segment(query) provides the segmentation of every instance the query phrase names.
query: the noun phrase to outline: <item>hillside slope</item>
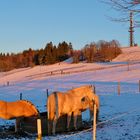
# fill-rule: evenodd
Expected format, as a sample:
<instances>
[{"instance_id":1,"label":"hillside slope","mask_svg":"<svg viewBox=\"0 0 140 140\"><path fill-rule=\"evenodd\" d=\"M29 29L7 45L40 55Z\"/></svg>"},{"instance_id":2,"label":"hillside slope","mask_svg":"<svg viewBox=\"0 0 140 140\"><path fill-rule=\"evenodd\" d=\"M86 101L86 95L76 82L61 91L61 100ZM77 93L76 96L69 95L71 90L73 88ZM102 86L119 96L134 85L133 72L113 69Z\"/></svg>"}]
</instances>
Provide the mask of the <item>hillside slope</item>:
<instances>
[{"instance_id":1,"label":"hillside slope","mask_svg":"<svg viewBox=\"0 0 140 140\"><path fill-rule=\"evenodd\" d=\"M130 61L135 60L133 61L138 60L140 60L140 47L131 47L127 48L129 47L126 47L122 48L122 54L121 54L113 60L113 62L117 62Z\"/></svg>"},{"instance_id":2,"label":"hillside slope","mask_svg":"<svg viewBox=\"0 0 140 140\"><path fill-rule=\"evenodd\" d=\"M117 62L124 62L129 60L130 61L134 60L134 61L138 60L136 61L140 60L140 47L134 47L128 48L124 47L126 48L122 48L122 54L121 54L113 60L113 64L112 62L108 63L85 63L71 64L71 59L68 60L59 64L59 63L51 65L41 66L36 66L32 68L25 68L17 69L7 72L0 73L0 85L4 85L9 81L10 83L14 83L20 81L24 81L34 79L46 78L50 77L51 72L53 72L53 75L61 75L62 70L65 74L72 73L70 74L74 73L90 71L95 71L101 69L107 69L112 67L116 67L118 64L119 68L123 66L120 64L124 64L124 68L125 67L125 63L116 63Z\"/></svg>"},{"instance_id":3,"label":"hillside slope","mask_svg":"<svg viewBox=\"0 0 140 140\"><path fill-rule=\"evenodd\" d=\"M24 100L31 101L37 108L41 112L46 112L46 103L47 99L46 88L50 95L53 91L66 91L72 88L88 84L95 85L96 89L96 94L99 94L101 104L100 109L99 119L100 121L97 125L97 140L117 140L121 139L125 140L138 139L140 138L140 127L139 123L140 119L140 108L139 110L140 102L140 93L139 89L140 71L140 62L129 66L129 71L126 63L107 62L109 63L89 63L69 64L70 60L66 63L57 64L42 66L37 66L32 68L20 69L16 69L12 71L1 73L0 78L0 100L11 101L19 100L21 93ZM90 130L80 131L69 133L65 133L60 135L52 136L44 136L41 140L50 140L54 139L69 140L88 140L92 139L92 127ZM15 125L15 120L6 120L0 119L0 140L5 133L4 139L17 139L15 134L13 136L10 130L10 136L6 135L4 128L11 125L11 124ZM139 48L135 47L136 48L123 48L124 53L119 56L118 57L120 61L125 61L128 57L129 53L134 58L138 60L140 56L139 55L135 56L135 52L139 52ZM82 120L89 120L89 114L88 110L82 113ZM21 137L18 139L25 140L33 140L37 137L31 134L30 133L30 137ZM57 72L62 70L65 72L72 72L70 73L48 75L49 71ZM118 96L118 80L120 83L120 96ZM81 72L77 72L73 73L73 71L83 71ZM4 84L8 81L9 85Z\"/></svg>"}]
</instances>

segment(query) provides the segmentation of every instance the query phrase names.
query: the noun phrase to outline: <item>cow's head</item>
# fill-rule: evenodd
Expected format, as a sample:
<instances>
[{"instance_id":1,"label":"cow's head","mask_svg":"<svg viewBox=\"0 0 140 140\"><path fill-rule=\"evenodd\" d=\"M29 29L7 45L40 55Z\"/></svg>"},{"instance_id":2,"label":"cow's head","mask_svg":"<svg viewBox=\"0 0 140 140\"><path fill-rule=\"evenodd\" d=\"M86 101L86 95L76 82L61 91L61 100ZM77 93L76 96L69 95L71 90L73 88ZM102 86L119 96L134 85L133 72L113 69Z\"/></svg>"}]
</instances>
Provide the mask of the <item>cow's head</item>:
<instances>
[{"instance_id":1,"label":"cow's head","mask_svg":"<svg viewBox=\"0 0 140 140\"><path fill-rule=\"evenodd\" d=\"M81 98L81 102L82 110L87 110L85 109L89 108L90 100L88 96L85 96Z\"/></svg>"},{"instance_id":2,"label":"cow's head","mask_svg":"<svg viewBox=\"0 0 140 140\"><path fill-rule=\"evenodd\" d=\"M100 107L100 103L99 96L95 94L93 94L93 96L92 100L91 100L89 105L90 113L90 119L91 121L93 117L94 107L94 103L96 105L96 109L97 113L96 116L98 120L99 109Z\"/></svg>"}]
</instances>

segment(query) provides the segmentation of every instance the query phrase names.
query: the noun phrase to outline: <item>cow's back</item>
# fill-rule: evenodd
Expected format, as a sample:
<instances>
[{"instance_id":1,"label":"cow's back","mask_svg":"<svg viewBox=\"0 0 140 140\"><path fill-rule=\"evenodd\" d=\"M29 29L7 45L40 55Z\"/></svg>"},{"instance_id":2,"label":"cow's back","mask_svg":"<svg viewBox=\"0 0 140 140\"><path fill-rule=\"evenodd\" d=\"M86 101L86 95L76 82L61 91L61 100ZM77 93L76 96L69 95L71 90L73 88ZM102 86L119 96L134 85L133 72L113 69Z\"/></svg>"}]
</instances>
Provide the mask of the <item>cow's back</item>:
<instances>
[{"instance_id":1,"label":"cow's back","mask_svg":"<svg viewBox=\"0 0 140 140\"><path fill-rule=\"evenodd\" d=\"M81 100L81 95L79 99L79 96L75 96L75 94L67 92L66 93L58 92L54 92L50 95L49 96L47 101L48 115L48 119L53 120L56 114L58 113L58 117L62 116L63 115L70 113L68 112L72 112L76 110L77 110L77 106L79 109L79 105Z\"/></svg>"},{"instance_id":2,"label":"cow's back","mask_svg":"<svg viewBox=\"0 0 140 140\"><path fill-rule=\"evenodd\" d=\"M69 90L68 93L70 93L83 97L83 96L87 96L91 98L92 98L93 94L93 90L91 85L85 85L83 86Z\"/></svg>"},{"instance_id":3,"label":"cow's back","mask_svg":"<svg viewBox=\"0 0 140 140\"><path fill-rule=\"evenodd\" d=\"M58 103L60 115L67 114L70 112L73 112L71 111L75 110L76 103L77 104L80 102L76 99L78 98L73 94L69 93L65 92L67 93L59 94L58 92Z\"/></svg>"}]
</instances>

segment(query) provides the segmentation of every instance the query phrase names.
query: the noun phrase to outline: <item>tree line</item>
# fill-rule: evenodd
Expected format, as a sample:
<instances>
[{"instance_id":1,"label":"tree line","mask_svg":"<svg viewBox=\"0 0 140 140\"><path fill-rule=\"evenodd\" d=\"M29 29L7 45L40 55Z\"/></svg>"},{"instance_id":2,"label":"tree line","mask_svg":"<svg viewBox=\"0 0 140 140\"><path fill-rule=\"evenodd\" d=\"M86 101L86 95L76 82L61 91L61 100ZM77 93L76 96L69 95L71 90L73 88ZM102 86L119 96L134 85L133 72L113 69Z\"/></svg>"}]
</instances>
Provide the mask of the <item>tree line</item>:
<instances>
[{"instance_id":1,"label":"tree line","mask_svg":"<svg viewBox=\"0 0 140 140\"><path fill-rule=\"evenodd\" d=\"M114 58L121 53L120 45L119 45L118 41L117 41L114 40L109 42L105 41L100 41L97 43L92 43L85 45L85 47L80 50L73 50L73 48L72 43L68 43L64 41L56 46L51 42L47 43L45 47L38 50L34 50L30 48L27 50L25 50L21 53L14 54L14 53L8 54L10 53L4 54L6 53L0 53L0 71L8 71L13 69L18 68L32 67L36 65L47 65L52 64L63 61L71 57L73 58L73 63L78 63L79 61L96 62L101 62L110 61Z\"/></svg>"},{"instance_id":2,"label":"tree line","mask_svg":"<svg viewBox=\"0 0 140 140\"><path fill-rule=\"evenodd\" d=\"M73 61L74 63L78 63L80 61L84 61L85 59L88 63L93 62L107 62L111 61L121 53L120 45L118 41L114 40L113 40L109 42L102 40L98 41L97 43L93 42L89 44L85 45L84 49L78 50L73 51Z\"/></svg>"},{"instance_id":3,"label":"tree line","mask_svg":"<svg viewBox=\"0 0 140 140\"><path fill-rule=\"evenodd\" d=\"M0 71L8 71L13 69L18 68L32 67L36 65L44 65L51 64L55 63L60 62L70 57L71 55L72 49L73 51L72 44L70 43L68 43L64 41L63 42L58 44L57 46L50 42L46 44L45 48L42 48L38 50L34 50L30 48L27 50L25 50L21 53L13 54L15 53L8 54L10 53L4 54L6 53L0 53Z\"/></svg>"}]
</instances>

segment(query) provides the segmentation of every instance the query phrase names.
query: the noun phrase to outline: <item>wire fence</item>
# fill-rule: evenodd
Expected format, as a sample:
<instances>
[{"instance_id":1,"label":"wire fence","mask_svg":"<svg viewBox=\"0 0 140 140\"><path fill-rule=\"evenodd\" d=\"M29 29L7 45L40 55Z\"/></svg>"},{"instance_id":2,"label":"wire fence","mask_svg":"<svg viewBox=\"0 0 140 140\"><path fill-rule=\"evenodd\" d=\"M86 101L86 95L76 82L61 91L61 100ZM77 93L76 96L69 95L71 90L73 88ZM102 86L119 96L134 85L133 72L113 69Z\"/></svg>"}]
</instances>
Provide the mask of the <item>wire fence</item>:
<instances>
[{"instance_id":1,"label":"wire fence","mask_svg":"<svg viewBox=\"0 0 140 140\"><path fill-rule=\"evenodd\" d=\"M139 94L140 92L140 81L136 82L138 83L123 82L100 82L97 81L93 82L93 86L94 84L96 88L96 93L100 95L111 95L126 94Z\"/></svg>"},{"instance_id":2,"label":"wire fence","mask_svg":"<svg viewBox=\"0 0 140 140\"><path fill-rule=\"evenodd\" d=\"M96 82L95 80L94 84L96 88L96 93L101 96L105 96L112 95L110 96L117 95L126 95L127 97L127 94L140 94L140 81L136 82L138 83L122 82ZM52 138L52 140L54 140L59 139L57 140L66 139L75 139L72 137L76 137L75 136L80 139L86 139L86 136L84 136L84 133L90 133L87 135L91 135L92 138L92 132L93 128L92 127L91 128L72 134L74 133L72 133L68 135L61 136L56 138ZM135 107L137 108L130 109L128 108L129 111L123 112L125 113L120 113L114 117L112 117L103 121L98 123L97 126L97 127L101 127L99 126L110 122L121 118L134 113L135 112L140 112L140 111L139 107Z\"/></svg>"},{"instance_id":3,"label":"wire fence","mask_svg":"<svg viewBox=\"0 0 140 140\"><path fill-rule=\"evenodd\" d=\"M93 127L90 128L82 131L79 131L79 132L72 134L74 133L72 133L68 135L62 136L56 138L50 139L52 140L56 140L69 139L75 136L77 136L77 139L79 137L83 139L86 137L84 137L84 133L85 133L89 132L92 137L92 135ZM107 123L121 118L135 112L140 111L140 108L136 107L138 108L135 108L129 111L118 115L107 120L97 123L97 127L99 127L99 126Z\"/></svg>"},{"instance_id":4,"label":"wire fence","mask_svg":"<svg viewBox=\"0 0 140 140\"><path fill-rule=\"evenodd\" d=\"M3 92L6 91L8 87L8 90L12 92L5 93L7 92L3 93L0 92L0 99L3 100L10 101L14 101L19 99L23 99L31 101L32 103L36 105L40 112L45 111L46 111L47 92L47 88L49 94L54 90L51 88L49 88L49 83L46 87L46 89L41 90L36 88L33 87L35 87L34 85L32 86L31 84L27 86L25 83L13 85L8 85L8 82L7 85L8 86L2 87ZM101 96L113 95L136 94L140 94L140 81L134 82L129 82L125 81L121 82L121 81L116 82L108 81L90 81L89 83L95 86L96 88L96 94L100 95ZM137 108L135 109L130 111L123 114L121 114L117 116L104 121L98 124L97 126L101 125L101 124L109 122L124 116L138 110ZM91 133L92 128L89 129L73 134L71 134L67 136L63 136L56 139L60 139L72 137L76 135L78 135L80 136L78 137L83 137L79 135L85 133L87 132ZM132 62L127 64L125 64L127 70L137 69L137 66L134 65L137 62L133 63ZM61 86L61 88L63 88L67 89L66 87L67 79L64 84L63 82L63 86L61 82L56 85L55 86L56 90L58 87L56 86ZM12 89L16 87L17 85L17 90L13 95ZM88 83L86 82L82 82L83 85ZM26 88L26 90L22 90L22 87ZM70 89L72 87L68 85ZM52 83L50 85L54 83L52 81ZM22 96L21 98L21 94L22 92ZM55 80L54 84L56 82ZM78 71L73 71L76 72ZM137 63L139 63L138 61ZM61 74L63 74L62 72ZM133 65L133 68L132 66ZM5 90L4 89L5 87ZM29 92L30 91L32 92Z\"/></svg>"}]
</instances>

